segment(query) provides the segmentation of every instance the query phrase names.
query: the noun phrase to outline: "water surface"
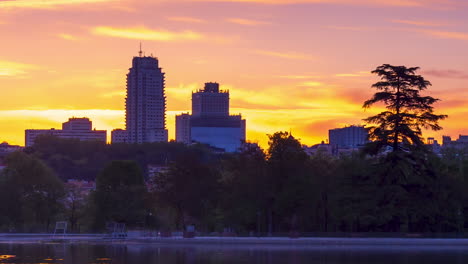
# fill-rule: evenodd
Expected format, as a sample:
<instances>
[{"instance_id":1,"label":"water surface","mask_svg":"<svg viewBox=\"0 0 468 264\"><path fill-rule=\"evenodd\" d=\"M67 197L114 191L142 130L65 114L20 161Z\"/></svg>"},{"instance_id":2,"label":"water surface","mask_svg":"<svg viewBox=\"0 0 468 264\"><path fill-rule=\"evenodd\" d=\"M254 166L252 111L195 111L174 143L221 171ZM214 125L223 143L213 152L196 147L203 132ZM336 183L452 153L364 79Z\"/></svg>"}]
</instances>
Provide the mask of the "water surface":
<instances>
[{"instance_id":1,"label":"water surface","mask_svg":"<svg viewBox=\"0 0 468 264\"><path fill-rule=\"evenodd\" d=\"M314 246L310 247L292 246L252 246L180 245L124 244L62 244L58 243L26 244L2 243L0 247L0 263L31 264L57 263L72 264L148 264L152 263L169 264L299 264L388 264L400 263L423 264L448 263L453 264L460 263L468 263L468 251L466 247L423 247L417 246L413 247L371 246Z\"/></svg>"}]
</instances>

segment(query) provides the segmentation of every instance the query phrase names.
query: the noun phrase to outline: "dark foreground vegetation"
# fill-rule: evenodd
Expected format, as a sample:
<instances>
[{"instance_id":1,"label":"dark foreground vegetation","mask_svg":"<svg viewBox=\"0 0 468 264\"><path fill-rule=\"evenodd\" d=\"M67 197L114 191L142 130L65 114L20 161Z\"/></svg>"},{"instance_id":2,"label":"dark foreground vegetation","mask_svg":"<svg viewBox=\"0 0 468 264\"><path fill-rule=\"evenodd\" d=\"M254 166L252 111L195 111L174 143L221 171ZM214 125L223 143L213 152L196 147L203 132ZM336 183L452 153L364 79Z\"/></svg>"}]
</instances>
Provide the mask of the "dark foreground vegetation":
<instances>
[{"instance_id":1,"label":"dark foreground vegetation","mask_svg":"<svg viewBox=\"0 0 468 264\"><path fill-rule=\"evenodd\" d=\"M129 156L122 156L123 162L104 159L100 163L88 158L98 154L92 148L77 155L74 151L98 144L60 139L48 138L47 150L37 146L32 153L14 153L6 158L8 166L2 173L0 179L0 231L32 232L52 231L55 221L67 220L76 232L102 231L106 221L126 222L128 226L158 230L179 230L188 225L195 225L198 231L222 232L227 227L238 233L261 232L366 232L463 232L468 223L468 158L464 149L445 149L440 157L427 150L417 150L406 152L394 152L374 157L360 152L333 158L323 152L307 157L298 141L284 131L270 136L270 144L266 153L255 144L246 144L240 154L217 154L200 145L186 146L175 143L118 146ZM68 170L56 164L45 152L54 150L60 156L79 166L71 165L69 170L87 171L88 163L101 168L96 177L96 189L88 197L75 188L65 188L62 180L68 176L59 172ZM171 156L167 161L168 169L149 178L143 160L150 159L154 152L144 150L167 148ZM137 149L142 160L132 161L133 149ZM98 146L104 150L111 151L113 146ZM60 152L63 144L69 146Z\"/></svg>"},{"instance_id":2,"label":"dark foreground vegetation","mask_svg":"<svg viewBox=\"0 0 468 264\"><path fill-rule=\"evenodd\" d=\"M0 176L0 228L9 231L49 231L57 220L68 220L73 230L87 231L102 231L107 221L125 222L127 226L166 231L183 230L185 226L194 225L198 231L265 234L279 232L298 234L304 232L447 232L462 233L468 226L468 158L466 149L444 148L441 155L436 155L423 144L422 129L441 130L438 122L447 116L434 114L432 105L439 99L420 95L431 83L415 73L418 69L401 66L383 65L372 71L382 79L372 86L377 89L377 93L363 104L366 109L379 102L387 108L383 113L367 118L371 142L359 152L336 157L319 152L310 157L305 153L299 140L286 132L279 132L269 136L269 145L266 151L253 144L245 144L237 154L219 154L202 145L187 146L173 142L136 145L119 144L111 145L45 137L39 138L34 146L21 153L14 153L6 158L7 167ZM96 180L96 189L86 196L79 189L71 187L64 188L63 181L67 179ZM167 167L153 175L148 172L148 164Z\"/></svg>"}]
</instances>

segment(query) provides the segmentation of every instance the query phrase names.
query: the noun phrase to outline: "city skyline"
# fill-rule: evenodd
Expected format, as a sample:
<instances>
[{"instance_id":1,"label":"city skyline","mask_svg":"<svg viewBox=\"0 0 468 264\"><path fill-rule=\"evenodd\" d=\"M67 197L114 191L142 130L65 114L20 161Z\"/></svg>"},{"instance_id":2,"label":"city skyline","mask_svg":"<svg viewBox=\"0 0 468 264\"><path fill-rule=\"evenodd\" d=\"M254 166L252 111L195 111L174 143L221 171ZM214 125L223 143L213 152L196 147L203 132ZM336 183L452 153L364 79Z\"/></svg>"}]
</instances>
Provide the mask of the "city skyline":
<instances>
[{"instance_id":1,"label":"city skyline","mask_svg":"<svg viewBox=\"0 0 468 264\"><path fill-rule=\"evenodd\" d=\"M368 73L382 63L422 67L420 73L434 85L424 93L443 100L435 106L438 113L449 115L449 119L440 123L445 128L440 132L425 133L424 137L435 137L440 141L443 135L455 137L468 131L468 125L464 120L468 102L468 58L467 5L464 1L420 1L416 0L386 1L331 1L303 0L293 1L267 0L156 1L105 0L37 1L0 1L0 33L3 37L0 46L0 85L4 99L0 112L0 141L23 145L23 130L54 127L71 116L87 116L101 129L124 128L125 75L129 67L129 59L137 54L140 40L148 57L151 53L159 58L166 73L167 110L169 138L174 140L174 115L190 111L190 94L208 81L217 81L231 91L231 108L233 113L241 113L249 122L247 138L265 145L268 139L265 134L290 130L306 144L311 145L327 139L328 129L363 123L361 119L381 110L364 111L361 104L374 93L370 86L379 79ZM31 23L37 30L31 31Z\"/></svg>"}]
</instances>

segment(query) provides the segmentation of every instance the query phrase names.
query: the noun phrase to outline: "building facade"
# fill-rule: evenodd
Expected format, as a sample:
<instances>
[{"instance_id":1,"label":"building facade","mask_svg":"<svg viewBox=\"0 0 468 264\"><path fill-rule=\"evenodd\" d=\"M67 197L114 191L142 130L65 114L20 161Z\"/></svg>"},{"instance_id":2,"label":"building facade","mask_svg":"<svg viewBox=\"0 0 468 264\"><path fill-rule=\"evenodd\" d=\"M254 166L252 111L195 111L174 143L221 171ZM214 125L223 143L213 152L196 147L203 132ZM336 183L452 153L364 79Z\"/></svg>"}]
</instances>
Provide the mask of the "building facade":
<instances>
[{"instance_id":1,"label":"building facade","mask_svg":"<svg viewBox=\"0 0 468 264\"><path fill-rule=\"evenodd\" d=\"M38 130L34 129L29 129L25 131L25 146L29 147L33 145L37 137L41 135L47 135L56 136L61 138L65 138L78 139L84 141L97 141L101 142L106 143L107 139L107 130L98 130L92 129L92 122L87 118L70 118L68 121L62 124L62 130L58 129L42 129Z\"/></svg>"},{"instance_id":2,"label":"building facade","mask_svg":"<svg viewBox=\"0 0 468 264\"><path fill-rule=\"evenodd\" d=\"M229 115L229 91L219 90L219 83L205 83L205 88L192 93L192 116L187 113L176 116L176 141L188 144L194 142L207 144L213 147L223 149L227 152L234 152L238 150L246 138L246 120L242 119L242 115Z\"/></svg>"},{"instance_id":3,"label":"building facade","mask_svg":"<svg viewBox=\"0 0 468 264\"><path fill-rule=\"evenodd\" d=\"M184 113L176 116L176 141L182 143L187 144L191 143L191 128L190 124L191 116L189 113Z\"/></svg>"},{"instance_id":4,"label":"building facade","mask_svg":"<svg viewBox=\"0 0 468 264\"><path fill-rule=\"evenodd\" d=\"M191 141L207 144L214 147L223 149L227 152L236 152L241 146L242 142L244 142L246 138L245 128L246 126L246 121L242 119L242 115L233 115L235 116L215 117L192 117L190 121Z\"/></svg>"},{"instance_id":5,"label":"building facade","mask_svg":"<svg viewBox=\"0 0 468 264\"><path fill-rule=\"evenodd\" d=\"M335 147L340 148L347 148L351 149L358 148L364 145L368 142L368 131L362 126L347 126L349 127L339 128L329 130L329 144Z\"/></svg>"},{"instance_id":6,"label":"building facade","mask_svg":"<svg viewBox=\"0 0 468 264\"><path fill-rule=\"evenodd\" d=\"M459 138L456 140L451 140L453 139L449 136L443 136L443 148L456 148L461 149L468 148L468 135L459 135Z\"/></svg>"},{"instance_id":7,"label":"building facade","mask_svg":"<svg viewBox=\"0 0 468 264\"><path fill-rule=\"evenodd\" d=\"M127 143L128 138L127 131L122 129L116 129L111 132L111 143Z\"/></svg>"},{"instance_id":8,"label":"building facade","mask_svg":"<svg viewBox=\"0 0 468 264\"><path fill-rule=\"evenodd\" d=\"M192 94L192 114L194 117L207 116L229 116L229 91L219 89L219 84L210 82L211 83L206 83L204 89L199 90Z\"/></svg>"},{"instance_id":9,"label":"building facade","mask_svg":"<svg viewBox=\"0 0 468 264\"><path fill-rule=\"evenodd\" d=\"M168 132L166 128L166 118L165 75L159 65L158 58L142 56L140 51L140 56L132 59L132 65L127 76L126 116L126 124L127 138L126 142L131 143L158 142L167 142L168 138Z\"/></svg>"}]
</instances>

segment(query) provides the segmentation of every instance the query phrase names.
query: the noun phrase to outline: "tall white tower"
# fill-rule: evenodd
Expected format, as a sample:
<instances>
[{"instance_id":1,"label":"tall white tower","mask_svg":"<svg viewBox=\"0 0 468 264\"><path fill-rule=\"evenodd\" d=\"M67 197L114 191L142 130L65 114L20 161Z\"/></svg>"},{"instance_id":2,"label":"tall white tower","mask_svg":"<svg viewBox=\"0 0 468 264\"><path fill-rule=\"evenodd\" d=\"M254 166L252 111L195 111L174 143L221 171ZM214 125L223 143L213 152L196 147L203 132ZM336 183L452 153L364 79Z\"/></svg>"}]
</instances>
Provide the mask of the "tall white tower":
<instances>
[{"instance_id":1,"label":"tall white tower","mask_svg":"<svg viewBox=\"0 0 468 264\"><path fill-rule=\"evenodd\" d=\"M165 74L159 66L158 58L143 56L140 49L140 57L133 57L132 65L127 76L126 118L126 123L127 143L164 142L168 142L168 133L166 126L165 114L166 110L165 83Z\"/></svg>"}]
</instances>

